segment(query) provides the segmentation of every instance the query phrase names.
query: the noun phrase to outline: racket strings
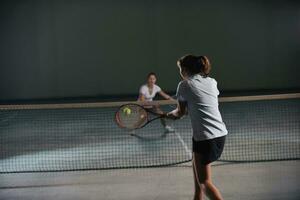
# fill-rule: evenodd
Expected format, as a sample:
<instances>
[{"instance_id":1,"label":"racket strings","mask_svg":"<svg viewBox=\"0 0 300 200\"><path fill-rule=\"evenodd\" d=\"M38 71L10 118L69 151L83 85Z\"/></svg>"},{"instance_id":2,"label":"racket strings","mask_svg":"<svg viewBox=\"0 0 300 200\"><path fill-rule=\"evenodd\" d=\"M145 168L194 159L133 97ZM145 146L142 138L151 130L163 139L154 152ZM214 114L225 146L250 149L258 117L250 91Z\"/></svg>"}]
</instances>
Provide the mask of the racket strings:
<instances>
[{"instance_id":1,"label":"racket strings","mask_svg":"<svg viewBox=\"0 0 300 200\"><path fill-rule=\"evenodd\" d=\"M148 115L146 111L143 107L136 105L124 105L122 106L121 106L116 114L116 120L118 125L123 128L131 129L135 129L143 126L147 123L148 119Z\"/></svg>"}]
</instances>

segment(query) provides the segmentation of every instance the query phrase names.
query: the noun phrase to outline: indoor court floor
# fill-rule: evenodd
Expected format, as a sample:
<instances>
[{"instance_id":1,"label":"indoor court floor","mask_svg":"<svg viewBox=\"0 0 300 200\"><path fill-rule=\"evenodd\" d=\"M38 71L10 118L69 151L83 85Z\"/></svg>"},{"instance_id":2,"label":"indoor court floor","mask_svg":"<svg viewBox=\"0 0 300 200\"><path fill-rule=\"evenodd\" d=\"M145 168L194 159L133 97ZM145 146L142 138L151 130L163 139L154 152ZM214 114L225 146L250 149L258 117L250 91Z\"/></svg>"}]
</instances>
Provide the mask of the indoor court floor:
<instances>
[{"instance_id":1,"label":"indoor court floor","mask_svg":"<svg viewBox=\"0 0 300 200\"><path fill-rule=\"evenodd\" d=\"M169 200L191 200L193 197L193 177L190 163L172 167L132 169L103 170L70 172L30 173L0 174L0 200L6 200L80 200L84 199L89 200ZM299 188L300 182L300 161L277 161L275 162L243 163L217 163L213 166L214 170L213 179L215 183L220 189L225 200L296 200L300 199L300 192Z\"/></svg>"}]
</instances>

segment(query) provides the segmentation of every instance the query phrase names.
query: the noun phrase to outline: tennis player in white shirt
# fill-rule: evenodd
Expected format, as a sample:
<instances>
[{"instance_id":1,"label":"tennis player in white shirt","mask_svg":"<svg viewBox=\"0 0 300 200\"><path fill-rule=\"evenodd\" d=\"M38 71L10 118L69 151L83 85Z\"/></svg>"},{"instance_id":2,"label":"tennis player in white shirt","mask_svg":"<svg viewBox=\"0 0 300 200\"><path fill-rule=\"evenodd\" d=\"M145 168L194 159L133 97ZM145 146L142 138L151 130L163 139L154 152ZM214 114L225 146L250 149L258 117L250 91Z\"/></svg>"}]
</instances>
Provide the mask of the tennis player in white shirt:
<instances>
[{"instance_id":1,"label":"tennis player in white shirt","mask_svg":"<svg viewBox=\"0 0 300 200\"><path fill-rule=\"evenodd\" d=\"M218 97L219 93L216 80L208 76L211 69L210 62L206 56L201 56L187 55L179 59L177 63L182 80L178 85L177 91L178 105L177 109L167 114L168 117L176 119L181 117L185 114L187 110L190 117L193 131L193 168L195 188L194 200L204 200L204 193L212 200L221 200L223 199L219 191L212 182L211 176L212 172L211 167L211 163L217 160L221 156L225 142L225 138L227 134L227 130L218 108Z\"/></svg>"},{"instance_id":2,"label":"tennis player in white shirt","mask_svg":"<svg viewBox=\"0 0 300 200\"><path fill-rule=\"evenodd\" d=\"M158 94L164 98L164 99L168 100L172 99L169 95L164 92L156 83L157 79L157 77L155 73L152 72L147 75L147 80L146 84L142 85L140 88L139 92L139 96L138 100L141 101L153 101L153 98ZM166 133L168 132L172 132L174 131L171 127L167 125L165 119L162 118L161 120L161 124L162 124L164 128ZM161 114L165 113L158 107L160 106L153 106L150 108L149 109L156 113Z\"/></svg>"}]
</instances>

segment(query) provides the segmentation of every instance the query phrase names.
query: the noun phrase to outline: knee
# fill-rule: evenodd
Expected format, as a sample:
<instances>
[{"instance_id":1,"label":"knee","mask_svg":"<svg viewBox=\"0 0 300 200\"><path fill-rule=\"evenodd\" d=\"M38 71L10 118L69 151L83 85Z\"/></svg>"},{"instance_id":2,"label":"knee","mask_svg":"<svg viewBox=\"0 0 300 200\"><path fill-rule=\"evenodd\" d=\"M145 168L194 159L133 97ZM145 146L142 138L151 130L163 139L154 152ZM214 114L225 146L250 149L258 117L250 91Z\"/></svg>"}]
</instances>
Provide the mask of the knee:
<instances>
[{"instance_id":1,"label":"knee","mask_svg":"<svg viewBox=\"0 0 300 200\"><path fill-rule=\"evenodd\" d=\"M211 181L208 180L210 179L208 179L204 177L199 176L201 177L198 178L199 184L202 184L200 185L204 186Z\"/></svg>"},{"instance_id":2,"label":"knee","mask_svg":"<svg viewBox=\"0 0 300 200\"><path fill-rule=\"evenodd\" d=\"M201 191L205 190L205 185L201 184L195 187L195 192L198 193L203 192Z\"/></svg>"},{"instance_id":3,"label":"knee","mask_svg":"<svg viewBox=\"0 0 300 200\"><path fill-rule=\"evenodd\" d=\"M211 186L212 182L209 180L199 180L201 185L204 187L208 187Z\"/></svg>"}]
</instances>

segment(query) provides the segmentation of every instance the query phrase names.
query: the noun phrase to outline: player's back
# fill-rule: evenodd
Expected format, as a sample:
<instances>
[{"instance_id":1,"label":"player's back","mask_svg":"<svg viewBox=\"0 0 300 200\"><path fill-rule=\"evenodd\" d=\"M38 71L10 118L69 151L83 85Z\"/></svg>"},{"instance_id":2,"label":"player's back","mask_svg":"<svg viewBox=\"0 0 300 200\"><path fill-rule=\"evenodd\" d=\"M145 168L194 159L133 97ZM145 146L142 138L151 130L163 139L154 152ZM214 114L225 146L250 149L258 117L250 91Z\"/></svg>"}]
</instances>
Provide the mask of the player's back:
<instances>
[{"instance_id":1,"label":"player's back","mask_svg":"<svg viewBox=\"0 0 300 200\"><path fill-rule=\"evenodd\" d=\"M196 140L212 139L213 138L222 136L227 134L227 131L224 123L223 123L221 115L219 111L218 104L218 97L219 93L215 79L208 77L203 77L199 74L192 76L182 82L184 90L184 98L188 105L188 112L190 116L194 133L194 136Z\"/></svg>"}]
</instances>

